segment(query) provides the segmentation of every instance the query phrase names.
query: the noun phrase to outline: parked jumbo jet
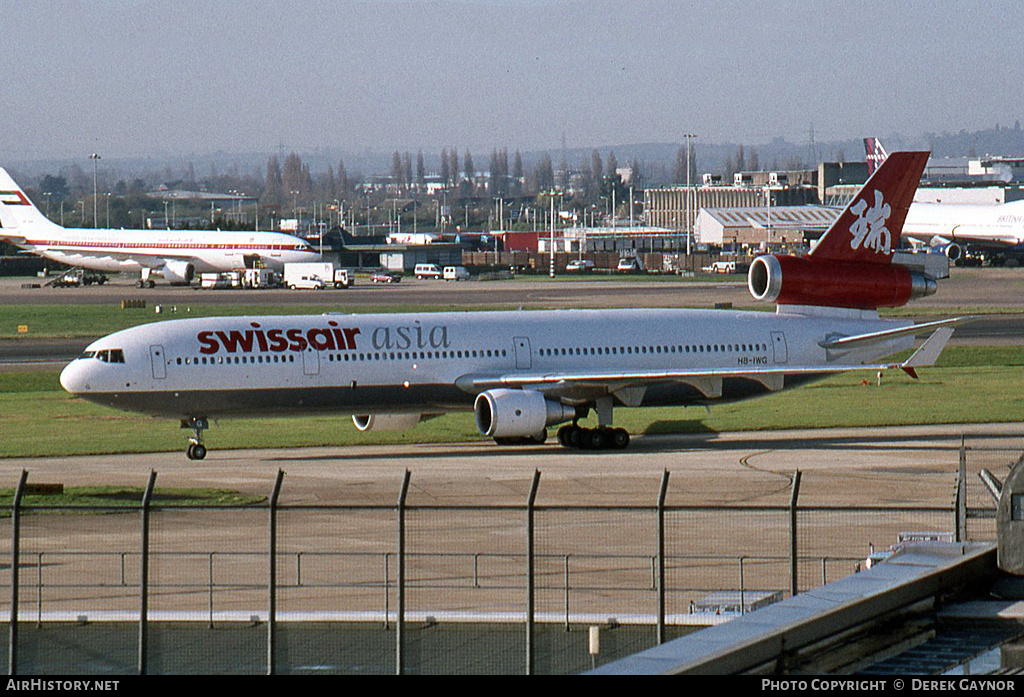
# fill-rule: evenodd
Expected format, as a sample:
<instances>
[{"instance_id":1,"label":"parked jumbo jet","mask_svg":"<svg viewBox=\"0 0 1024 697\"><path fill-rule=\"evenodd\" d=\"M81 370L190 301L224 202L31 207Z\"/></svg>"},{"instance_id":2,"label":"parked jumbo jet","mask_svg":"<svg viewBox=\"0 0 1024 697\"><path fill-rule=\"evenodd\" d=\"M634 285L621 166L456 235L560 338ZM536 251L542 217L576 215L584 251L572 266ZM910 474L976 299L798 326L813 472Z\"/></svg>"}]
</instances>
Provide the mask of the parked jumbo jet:
<instances>
[{"instance_id":1,"label":"parked jumbo jet","mask_svg":"<svg viewBox=\"0 0 1024 697\"><path fill-rule=\"evenodd\" d=\"M753 261L747 283L755 299L777 302L777 312L679 310L583 310L374 315L260 316L174 320L130 328L97 340L61 373L61 383L68 392L100 404L175 419L194 431L186 454L193 460L207 455L201 438L210 417L332 412L351 414L359 430L410 429L422 419L452 410L473 410L479 431L501 443L545 441L547 427L563 423L557 438L563 446L593 449L626 447L629 433L611 425L614 406L691 405L743 399L790 388L840 371L899 367L914 376L916 366L931 365L952 333L951 319L920 324L879 318L877 308L898 306L936 290L935 277L892 260L904 218L929 153L893 153L806 257L767 255ZM928 332L933 335L903 364L879 363L882 358L913 346L913 335ZM577 421L596 409L598 428L582 428Z\"/></svg>"},{"instance_id":2,"label":"parked jumbo jet","mask_svg":"<svg viewBox=\"0 0 1024 697\"><path fill-rule=\"evenodd\" d=\"M930 251L946 254L953 262L961 257L964 247L999 254L1024 254L1024 200L1001 204L983 205L915 202L911 205L904 225L903 234L913 242L928 247ZM888 155L877 138L864 138L869 173L873 171Z\"/></svg>"},{"instance_id":3,"label":"parked jumbo jet","mask_svg":"<svg viewBox=\"0 0 1024 697\"><path fill-rule=\"evenodd\" d=\"M5 170L0 169L0 237L27 251L61 263L109 273L140 272L139 287L154 287L153 275L161 276L170 283L189 284L197 273L226 271L250 266L245 262L258 260L266 267L280 270L286 262L318 261L320 253L305 240L287 234L268 232L177 231L171 230L79 229L65 228L50 221L31 201Z\"/></svg>"}]
</instances>

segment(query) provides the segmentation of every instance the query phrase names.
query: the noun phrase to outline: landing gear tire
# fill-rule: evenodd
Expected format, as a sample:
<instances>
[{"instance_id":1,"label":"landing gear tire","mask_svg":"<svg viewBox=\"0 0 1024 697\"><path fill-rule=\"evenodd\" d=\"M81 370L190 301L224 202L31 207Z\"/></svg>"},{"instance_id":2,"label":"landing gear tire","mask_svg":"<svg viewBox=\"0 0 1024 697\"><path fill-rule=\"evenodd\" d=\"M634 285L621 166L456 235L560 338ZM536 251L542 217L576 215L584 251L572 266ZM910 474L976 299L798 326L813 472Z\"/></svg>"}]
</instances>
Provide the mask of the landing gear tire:
<instances>
[{"instance_id":1,"label":"landing gear tire","mask_svg":"<svg viewBox=\"0 0 1024 697\"><path fill-rule=\"evenodd\" d=\"M631 440L629 434L625 429L604 427L595 429L582 428L574 425L566 425L558 430L558 443L564 447L587 450L607 450L611 449L620 450L625 449Z\"/></svg>"},{"instance_id":2,"label":"landing gear tire","mask_svg":"<svg viewBox=\"0 0 1024 697\"><path fill-rule=\"evenodd\" d=\"M605 437L605 431L602 429L586 429L580 440L580 448L588 450L602 450L606 448L607 439Z\"/></svg>"},{"instance_id":3,"label":"landing gear tire","mask_svg":"<svg viewBox=\"0 0 1024 697\"><path fill-rule=\"evenodd\" d=\"M189 438L189 444L186 450L186 454L189 460L202 460L206 457L207 449L203 443L202 435L204 430L209 428L208 420L204 417L193 417L181 420L181 428L191 429L194 433Z\"/></svg>"}]
</instances>

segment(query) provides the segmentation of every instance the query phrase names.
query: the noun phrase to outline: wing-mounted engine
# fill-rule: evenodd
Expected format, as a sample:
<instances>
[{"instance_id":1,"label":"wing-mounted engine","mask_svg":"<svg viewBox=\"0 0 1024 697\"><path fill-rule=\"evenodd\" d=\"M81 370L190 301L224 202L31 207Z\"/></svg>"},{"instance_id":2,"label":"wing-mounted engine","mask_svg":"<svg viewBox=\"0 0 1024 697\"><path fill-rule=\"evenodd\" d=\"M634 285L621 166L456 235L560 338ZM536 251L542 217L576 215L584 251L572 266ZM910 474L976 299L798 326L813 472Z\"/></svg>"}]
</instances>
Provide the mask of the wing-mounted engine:
<instances>
[{"instance_id":1,"label":"wing-mounted engine","mask_svg":"<svg viewBox=\"0 0 1024 697\"><path fill-rule=\"evenodd\" d=\"M474 407L476 424L480 432L488 437L499 438L516 438L533 437L543 432L548 426L572 420L576 417L576 408L572 406L548 399L540 392L529 390L507 389L495 389L482 392L477 396Z\"/></svg>"},{"instance_id":2,"label":"wing-mounted engine","mask_svg":"<svg viewBox=\"0 0 1024 697\"><path fill-rule=\"evenodd\" d=\"M175 284L190 284L195 275L195 269L192 263L172 260L165 263L159 270L162 277L170 283Z\"/></svg>"},{"instance_id":3,"label":"wing-mounted engine","mask_svg":"<svg viewBox=\"0 0 1024 697\"><path fill-rule=\"evenodd\" d=\"M353 415L352 420L357 429L362 432L375 431L409 431L421 422L423 415L417 413L409 414L401 414L383 414Z\"/></svg>"},{"instance_id":4,"label":"wing-mounted engine","mask_svg":"<svg viewBox=\"0 0 1024 697\"><path fill-rule=\"evenodd\" d=\"M957 262L963 255L963 250L961 245L941 237L936 237L929 241L927 252L931 254L937 254L946 256L950 262Z\"/></svg>"}]
</instances>

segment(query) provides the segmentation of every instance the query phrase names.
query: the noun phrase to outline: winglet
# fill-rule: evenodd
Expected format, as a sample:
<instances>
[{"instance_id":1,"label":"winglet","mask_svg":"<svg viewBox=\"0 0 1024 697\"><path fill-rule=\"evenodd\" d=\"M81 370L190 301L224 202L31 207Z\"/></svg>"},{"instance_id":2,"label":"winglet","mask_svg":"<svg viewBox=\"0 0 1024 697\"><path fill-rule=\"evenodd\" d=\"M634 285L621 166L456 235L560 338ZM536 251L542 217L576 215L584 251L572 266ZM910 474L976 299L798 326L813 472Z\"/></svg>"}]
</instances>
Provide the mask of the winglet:
<instances>
[{"instance_id":1,"label":"winglet","mask_svg":"<svg viewBox=\"0 0 1024 697\"><path fill-rule=\"evenodd\" d=\"M934 365L953 333L954 328L946 326L938 328L910 357L898 366L914 379L918 378L915 369L917 367Z\"/></svg>"}]
</instances>

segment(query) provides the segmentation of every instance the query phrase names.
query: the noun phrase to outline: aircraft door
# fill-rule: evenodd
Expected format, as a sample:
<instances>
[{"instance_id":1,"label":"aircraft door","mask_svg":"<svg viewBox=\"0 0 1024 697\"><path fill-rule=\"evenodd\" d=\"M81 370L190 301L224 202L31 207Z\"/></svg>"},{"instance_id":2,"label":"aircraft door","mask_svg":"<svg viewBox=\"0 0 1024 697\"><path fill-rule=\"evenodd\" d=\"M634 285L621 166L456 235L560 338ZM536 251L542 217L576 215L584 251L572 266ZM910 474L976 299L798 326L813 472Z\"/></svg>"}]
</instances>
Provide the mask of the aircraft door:
<instances>
[{"instance_id":1,"label":"aircraft door","mask_svg":"<svg viewBox=\"0 0 1024 697\"><path fill-rule=\"evenodd\" d=\"M156 379L162 379L166 378L166 362L163 345L151 345L150 350L153 377Z\"/></svg>"},{"instance_id":2,"label":"aircraft door","mask_svg":"<svg viewBox=\"0 0 1024 697\"><path fill-rule=\"evenodd\" d=\"M532 366L532 356L530 342L527 337L514 337L514 346L517 369L530 369Z\"/></svg>"},{"instance_id":3,"label":"aircraft door","mask_svg":"<svg viewBox=\"0 0 1024 697\"><path fill-rule=\"evenodd\" d=\"M303 366L304 374L309 375L318 375L320 371L320 358L319 351L311 347L307 347L302 353L303 359Z\"/></svg>"},{"instance_id":4,"label":"aircraft door","mask_svg":"<svg viewBox=\"0 0 1024 697\"><path fill-rule=\"evenodd\" d=\"M785 337L783 332L777 331L771 332L774 361L777 364L784 364L788 362L788 351Z\"/></svg>"}]
</instances>

